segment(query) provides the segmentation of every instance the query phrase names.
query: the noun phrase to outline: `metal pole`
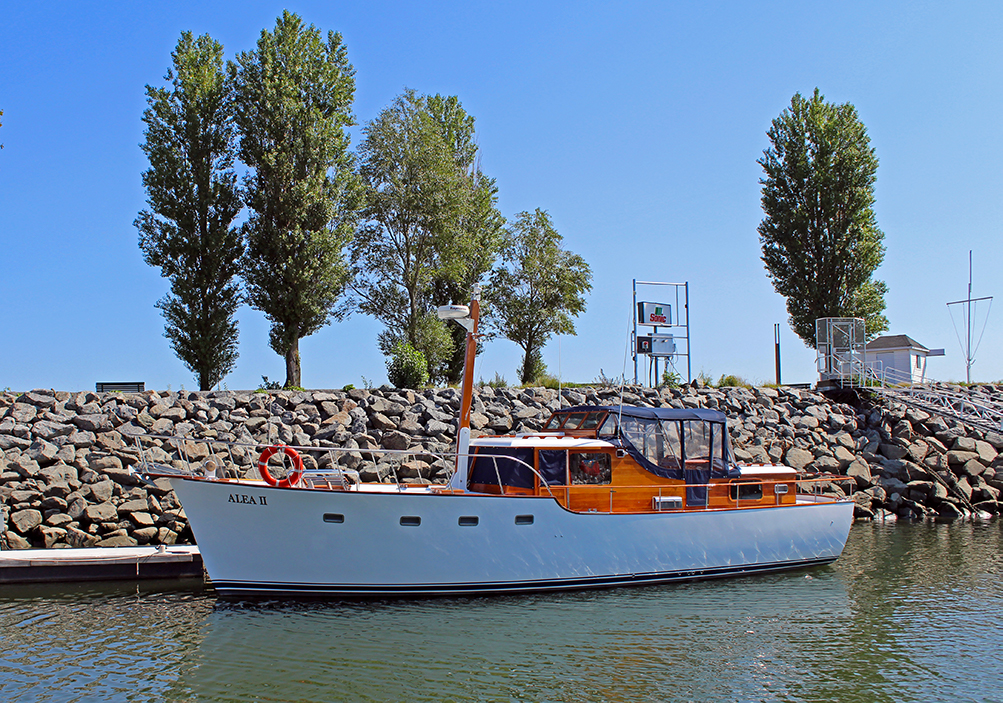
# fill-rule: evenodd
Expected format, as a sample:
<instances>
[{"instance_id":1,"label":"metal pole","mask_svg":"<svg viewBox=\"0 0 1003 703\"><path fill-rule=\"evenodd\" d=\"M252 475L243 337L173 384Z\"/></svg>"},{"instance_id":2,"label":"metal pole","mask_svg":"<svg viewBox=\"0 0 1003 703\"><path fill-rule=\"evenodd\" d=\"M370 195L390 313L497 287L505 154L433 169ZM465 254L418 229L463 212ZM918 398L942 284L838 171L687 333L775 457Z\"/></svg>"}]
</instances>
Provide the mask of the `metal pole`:
<instances>
[{"instance_id":1,"label":"metal pole","mask_svg":"<svg viewBox=\"0 0 1003 703\"><path fill-rule=\"evenodd\" d=\"M654 382L651 386L657 388L660 382L659 371L659 361L657 356L653 356L654 362ZM658 331L658 327L654 325L653 330L655 331L652 333L657 335Z\"/></svg>"},{"instance_id":2,"label":"metal pole","mask_svg":"<svg viewBox=\"0 0 1003 703\"><path fill-rule=\"evenodd\" d=\"M781 365L780 342L780 324L776 323L774 326L775 338L775 359L776 383L779 387L782 384L781 379Z\"/></svg>"},{"instance_id":3,"label":"metal pole","mask_svg":"<svg viewBox=\"0 0 1003 703\"><path fill-rule=\"evenodd\" d=\"M632 295L633 303L632 307L633 329L632 350L631 350L634 363L634 384L637 385L638 381L637 343L637 302L636 287L637 283L636 279L632 279Z\"/></svg>"},{"instance_id":4,"label":"metal pole","mask_svg":"<svg viewBox=\"0 0 1003 703\"><path fill-rule=\"evenodd\" d=\"M687 348L687 383L692 382L691 363L691 345L689 321L689 304L688 281L684 283L685 292L686 328Z\"/></svg>"},{"instance_id":5,"label":"metal pole","mask_svg":"<svg viewBox=\"0 0 1003 703\"><path fill-rule=\"evenodd\" d=\"M972 361L971 346L972 342L971 335L971 323L972 317L971 313L972 295L972 250L970 250L969 255L970 273L968 287L968 301L967 330L966 369L966 379L968 384L971 384L970 372Z\"/></svg>"}]
</instances>

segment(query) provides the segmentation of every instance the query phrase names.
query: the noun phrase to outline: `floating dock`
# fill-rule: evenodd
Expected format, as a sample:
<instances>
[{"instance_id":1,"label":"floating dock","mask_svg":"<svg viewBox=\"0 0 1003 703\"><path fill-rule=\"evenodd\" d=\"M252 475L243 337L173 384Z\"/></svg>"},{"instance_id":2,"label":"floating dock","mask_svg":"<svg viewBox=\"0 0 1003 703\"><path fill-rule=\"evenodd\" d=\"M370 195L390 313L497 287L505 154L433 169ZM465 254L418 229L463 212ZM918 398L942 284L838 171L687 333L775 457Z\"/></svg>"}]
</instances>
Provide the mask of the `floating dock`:
<instances>
[{"instance_id":1,"label":"floating dock","mask_svg":"<svg viewBox=\"0 0 1003 703\"><path fill-rule=\"evenodd\" d=\"M151 579L203 578L202 559L197 546L173 545L154 547L125 547L13 550L0 550L0 585L11 584Z\"/></svg>"}]
</instances>

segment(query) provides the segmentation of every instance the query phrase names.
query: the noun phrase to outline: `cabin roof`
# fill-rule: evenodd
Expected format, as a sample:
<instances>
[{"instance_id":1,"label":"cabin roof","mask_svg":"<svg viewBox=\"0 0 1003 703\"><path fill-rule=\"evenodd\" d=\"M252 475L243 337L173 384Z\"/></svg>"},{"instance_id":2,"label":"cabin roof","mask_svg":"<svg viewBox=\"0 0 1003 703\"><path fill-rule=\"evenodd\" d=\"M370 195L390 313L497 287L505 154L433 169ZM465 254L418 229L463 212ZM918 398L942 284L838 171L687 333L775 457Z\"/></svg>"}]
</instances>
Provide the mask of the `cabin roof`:
<instances>
[{"instance_id":1,"label":"cabin roof","mask_svg":"<svg viewBox=\"0 0 1003 703\"><path fill-rule=\"evenodd\" d=\"M913 349L924 352L931 351L918 342L907 335L889 335L879 337L867 343L865 347L867 351L887 350L896 349Z\"/></svg>"},{"instance_id":2,"label":"cabin roof","mask_svg":"<svg viewBox=\"0 0 1003 703\"><path fill-rule=\"evenodd\" d=\"M595 449L610 448L614 446L611 442L589 438L566 436L559 436L555 434L541 433L528 433L524 435L483 436L471 440L470 447L534 447L564 449Z\"/></svg>"},{"instance_id":3,"label":"cabin roof","mask_svg":"<svg viewBox=\"0 0 1003 703\"><path fill-rule=\"evenodd\" d=\"M726 422L727 418L725 414L717 410L702 408L683 409L673 408L654 408L638 406L625 406L575 406L561 409L556 413L580 412L606 410L613 414L622 414L623 416L649 419L668 420L693 420L717 422Z\"/></svg>"}]
</instances>

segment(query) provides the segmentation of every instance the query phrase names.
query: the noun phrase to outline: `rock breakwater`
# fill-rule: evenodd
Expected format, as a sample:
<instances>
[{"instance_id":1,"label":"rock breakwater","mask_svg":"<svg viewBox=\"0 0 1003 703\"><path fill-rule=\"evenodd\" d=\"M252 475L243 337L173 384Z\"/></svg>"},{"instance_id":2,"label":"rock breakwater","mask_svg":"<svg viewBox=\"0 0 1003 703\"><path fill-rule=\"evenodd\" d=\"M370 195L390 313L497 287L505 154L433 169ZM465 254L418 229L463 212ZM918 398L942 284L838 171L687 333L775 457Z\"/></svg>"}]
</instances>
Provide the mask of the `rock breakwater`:
<instances>
[{"instance_id":1,"label":"rock breakwater","mask_svg":"<svg viewBox=\"0 0 1003 703\"><path fill-rule=\"evenodd\" d=\"M181 467L204 461L213 452L238 475L256 477L257 452L238 444L340 447L352 452L310 454L307 465L337 463L358 473L361 481L445 482L450 463L440 455L453 450L460 399L456 389L384 390L235 392L76 393L46 390L0 394L0 497L2 501L1 546L9 549L164 544L191 541L185 514L165 478L144 484L132 469L141 461L136 435L158 435L213 440L219 445L167 440L143 441L148 460ZM842 472L854 478L857 517L950 518L1001 512L1000 492L1003 487L1003 436L966 429L958 421L901 405L864 404L856 409L813 392L790 388L710 388L688 385L675 389L626 388L624 403L660 407L710 407L728 414L734 450L740 463L783 463L807 474ZM614 405L619 401L619 389L496 389L476 388L471 422L473 436L538 431L554 409L582 404ZM409 453L380 455L379 449Z\"/></svg>"}]
</instances>

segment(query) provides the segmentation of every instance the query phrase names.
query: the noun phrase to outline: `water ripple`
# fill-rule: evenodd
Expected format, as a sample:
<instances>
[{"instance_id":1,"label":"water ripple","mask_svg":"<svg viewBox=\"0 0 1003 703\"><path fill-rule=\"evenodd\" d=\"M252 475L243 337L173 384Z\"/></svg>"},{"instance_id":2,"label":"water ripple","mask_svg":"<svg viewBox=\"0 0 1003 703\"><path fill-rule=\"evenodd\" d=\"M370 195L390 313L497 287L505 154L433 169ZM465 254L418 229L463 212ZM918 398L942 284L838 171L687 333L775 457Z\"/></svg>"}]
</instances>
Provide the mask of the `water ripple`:
<instances>
[{"instance_id":1,"label":"water ripple","mask_svg":"<svg viewBox=\"0 0 1003 703\"><path fill-rule=\"evenodd\" d=\"M855 525L845 555L835 566L792 573L658 587L543 595L362 602L222 601L210 590L189 583L0 589L0 700L35 701L560 701L806 701L995 700L1003 686L994 651L1003 634L1003 537L1000 524L912 525Z\"/></svg>"}]
</instances>

